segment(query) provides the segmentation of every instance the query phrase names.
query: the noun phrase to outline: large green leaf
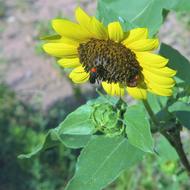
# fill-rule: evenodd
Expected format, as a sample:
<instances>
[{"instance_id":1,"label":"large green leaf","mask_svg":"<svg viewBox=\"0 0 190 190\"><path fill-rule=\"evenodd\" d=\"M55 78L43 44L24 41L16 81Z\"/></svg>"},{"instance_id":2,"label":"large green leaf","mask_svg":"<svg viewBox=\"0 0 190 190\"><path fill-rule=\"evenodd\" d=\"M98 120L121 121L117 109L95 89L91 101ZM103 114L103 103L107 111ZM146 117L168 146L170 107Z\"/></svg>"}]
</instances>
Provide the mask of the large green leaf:
<instances>
[{"instance_id":1,"label":"large green leaf","mask_svg":"<svg viewBox=\"0 0 190 190\"><path fill-rule=\"evenodd\" d=\"M162 43L160 48L160 52L159 53L165 57L169 59L169 64L168 66L173 69L177 71L177 75L176 75L178 84L180 82L185 82L186 86L188 87L190 84L190 79L189 75L190 67L190 62L181 54L176 50L170 46L166 44Z\"/></svg>"},{"instance_id":2,"label":"large green leaf","mask_svg":"<svg viewBox=\"0 0 190 190\"><path fill-rule=\"evenodd\" d=\"M133 0L99 0L98 7L98 12L102 12L101 13L103 19L106 14L105 10L101 10L103 6L112 11L113 15L117 15L122 17L128 20L130 24L131 23L140 27L146 27L148 28L150 32L150 36L152 36L157 32L161 25L163 21L163 9L181 11L186 11L190 10L190 1L186 0L141 0L137 2Z\"/></svg>"},{"instance_id":3,"label":"large green leaf","mask_svg":"<svg viewBox=\"0 0 190 190\"><path fill-rule=\"evenodd\" d=\"M80 148L84 147L94 133L98 130L107 134L108 135L112 136L121 134L123 130L123 126L118 123L119 118L117 111L117 106L118 98L116 98L105 96L103 96L96 99L92 100L88 102L84 105L80 107L68 115L65 119L59 126L55 128L50 130L44 138L43 141L28 154L23 154L18 157L23 158L29 158L33 156L46 149L56 145L61 142L63 144L67 147L72 148Z\"/></svg>"},{"instance_id":4,"label":"large green leaf","mask_svg":"<svg viewBox=\"0 0 190 190\"><path fill-rule=\"evenodd\" d=\"M99 190L101 189L110 183L120 175L123 170L129 169L133 165L142 159L143 152L137 149L128 143L127 139L123 137L113 137L111 138L103 136L97 136L92 138L87 145L82 151L77 163L76 172L74 176L69 183L66 188L66 190Z\"/></svg>"},{"instance_id":5,"label":"large green leaf","mask_svg":"<svg viewBox=\"0 0 190 190\"><path fill-rule=\"evenodd\" d=\"M49 130L49 131L42 142L29 153L20 155L19 158L30 158L33 156L46 149L55 146L60 142L66 146L70 148L80 148L85 146L86 144L90 139L92 134L96 131L94 123L91 117L93 110L92 106L88 104L85 104L77 109L73 112L69 114L63 122L57 127L53 129Z\"/></svg>"},{"instance_id":6,"label":"large green leaf","mask_svg":"<svg viewBox=\"0 0 190 190\"><path fill-rule=\"evenodd\" d=\"M183 126L189 129L190 129L190 104L189 104L182 102L175 102L175 103L170 106L169 106L168 110L176 116L176 117Z\"/></svg>"},{"instance_id":7,"label":"large green leaf","mask_svg":"<svg viewBox=\"0 0 190 190\"><path fill-rule=\"evenodd\" d=\"M132 145L137 147L145 152L153 152L153 139L151 134L149 121L146 114L144 109L142 109L142 107L138 105L129 106L124 116L124 121L126 124L126 131L129 141Z\"/></svg>"}]
</instances>

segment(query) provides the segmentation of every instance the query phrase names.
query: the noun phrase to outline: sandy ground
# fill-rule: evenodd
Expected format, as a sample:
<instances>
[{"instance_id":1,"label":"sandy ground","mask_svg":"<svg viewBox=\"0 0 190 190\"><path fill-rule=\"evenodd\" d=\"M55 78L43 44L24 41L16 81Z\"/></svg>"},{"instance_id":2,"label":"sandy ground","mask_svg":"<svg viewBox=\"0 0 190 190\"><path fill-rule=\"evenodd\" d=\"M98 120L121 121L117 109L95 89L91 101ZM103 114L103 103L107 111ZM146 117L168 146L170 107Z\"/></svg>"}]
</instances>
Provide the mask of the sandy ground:
<instances>
[{"instance_id":1,"label":"sandy ground","mask_svg":"<svg viewBox=\"0 0 190 190\"><path fill-rule=\"evenodd\" d=\"M56 101L61 100L72 95L73 93L73 89L68 79L63 76L58 68L55 67L54 60L42 53L38 53L37 46L39 43L38 39L41 33L40 32L47 29L43 25L51 19L61 14L64 17L73 19L74 10L78 4L79 5L92 15L95 13L96 1L90 0L56 0L56 2L51 0L6 0L4 3L6 9L2 18L0 18L0 66L1 80L4 80L12 89L16 91L19 97L25 101L31 103L39 103L45 109ZM190 50L188 46L190 43L190 33L186 30L184 26L177 21L174 14L170 14L166 22L163 26L159 35L162 41L167 43L182 51L184 55L190 57Z\"/></svg>"}]
</instances>

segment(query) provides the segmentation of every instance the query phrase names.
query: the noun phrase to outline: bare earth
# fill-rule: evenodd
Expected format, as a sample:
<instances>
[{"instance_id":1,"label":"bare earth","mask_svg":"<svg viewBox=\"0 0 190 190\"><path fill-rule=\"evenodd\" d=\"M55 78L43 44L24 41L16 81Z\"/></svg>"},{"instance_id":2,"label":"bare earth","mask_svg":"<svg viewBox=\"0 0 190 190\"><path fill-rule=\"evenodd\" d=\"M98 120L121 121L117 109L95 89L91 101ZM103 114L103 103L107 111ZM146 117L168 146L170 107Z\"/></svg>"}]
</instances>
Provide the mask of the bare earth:
<instances>
[{"instance_id":1,"label":"bare earth","mask_svg":"<svg viewBox=\"0 0 190 190\"><path fill-rule=\"evenodd\" d=\"M55 0L57 1L49 0L6 0L5 5L6 9L3 18L0 17L0 68L1 80L4 80L11 88L17 92L19 98L30 103L39 103L45 109L57 101L73 95L73 89L67 78L62 75L59 69L55 67L54 60L44 54L40 54L36 51L36 47L39 42L37 39L40 35L39 31L40 23L44 23L61 14L64 17L73 19L74 9L79 5L92 15L95 13L96 4L96 0ZM177 21L174 14L170 14L167 21L163 26L159 35L162 41L167 43L182 51L184 55L190 57L190 50L187 45L190 44L190 32L186 30L184 26Z\"/></svg>"}]
</instances>

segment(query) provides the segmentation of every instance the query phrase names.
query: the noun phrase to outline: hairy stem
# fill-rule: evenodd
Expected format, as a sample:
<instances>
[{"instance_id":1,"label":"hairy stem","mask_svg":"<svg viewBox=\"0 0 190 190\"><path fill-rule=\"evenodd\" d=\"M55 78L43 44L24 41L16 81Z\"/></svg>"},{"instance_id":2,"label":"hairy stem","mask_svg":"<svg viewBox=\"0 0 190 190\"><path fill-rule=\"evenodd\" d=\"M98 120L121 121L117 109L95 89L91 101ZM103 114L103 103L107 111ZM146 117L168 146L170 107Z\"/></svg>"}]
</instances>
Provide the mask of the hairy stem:
<instances>
[{"instance_id":1,"label":"hairy stem","mask_svg":"<svg viewBox=\"0 0 190 190\"><path fill-rule=\"evenodd\" d=\"M154 124L154 127L156 127L152 130L160 132L161 134L165 136L165 137L175 149L181 161L181 162L189 175L190 175L190 163L187 158L187 156L183 148L183 144L182 143L180 134L181 126L179 125L175 125L173 128L169 129L167 128L160 130L161 128L160 124L155 115L153 111L152 110L151 106L149 104L146 100L143 100L144 107L145 107L150 117Z\"/></svg>"}]
</instances>

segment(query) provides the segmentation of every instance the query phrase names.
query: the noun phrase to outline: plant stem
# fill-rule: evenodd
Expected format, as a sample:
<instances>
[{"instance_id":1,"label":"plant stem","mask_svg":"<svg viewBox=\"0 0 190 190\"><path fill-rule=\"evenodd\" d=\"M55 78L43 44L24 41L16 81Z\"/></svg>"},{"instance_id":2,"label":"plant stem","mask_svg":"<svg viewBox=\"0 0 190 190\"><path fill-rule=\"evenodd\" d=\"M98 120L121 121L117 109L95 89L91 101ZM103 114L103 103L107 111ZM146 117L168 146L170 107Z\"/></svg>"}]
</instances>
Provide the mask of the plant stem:
<instances>
[{"instance_id":1,"label":"plant stem","mask_svg":"<svg viewBox=\"0 0 190 190\"><path fill-rule=\"evenodd\" d=\"M187 158L187 156L183 148L183 145L181 139L180 133L181 127L180 125L176 125L172 128L170 129L166 128L162 128L162 130L160 130L161 127L159 122L155 116L155 115L151 107L147 101L145 100L143 100L144 107L145 107L149 115L155 126L155 128L154 130L161 133L161 134L165 136L165 137L175 149L181 161L181 162L186 170L189 176L190 174L190 163Z\"/></svg>"},{"instance_id":2,"label":"plant stem","mask_svg":"<svg viewBox=\"0 0 190 190\"><path fill-rule=\"evenodd\" d=\"M167 131L163 131L162 133L167 139L170 143L175 149L178 154L179 157L189 176L190 174L190 164L188 160L185 152L183 148L183 146L180 135L180 131L179 127L176 126L176 127L172 129Z\"/></svg>"},{"instance_id":3,"label":"plant stem","mask_svg":"<svg viewBox=\"0 0 190 190\"><path fill-rule=\"evenodd\" d=\"M155 126L155 128L157 128L158 129L160 124L158 120L157 122L157 118L156 118L154 113L152 109L147 101L148 100L142 100L143 104L149 115L151 119Z\"/></svg>"}]
</instances>

